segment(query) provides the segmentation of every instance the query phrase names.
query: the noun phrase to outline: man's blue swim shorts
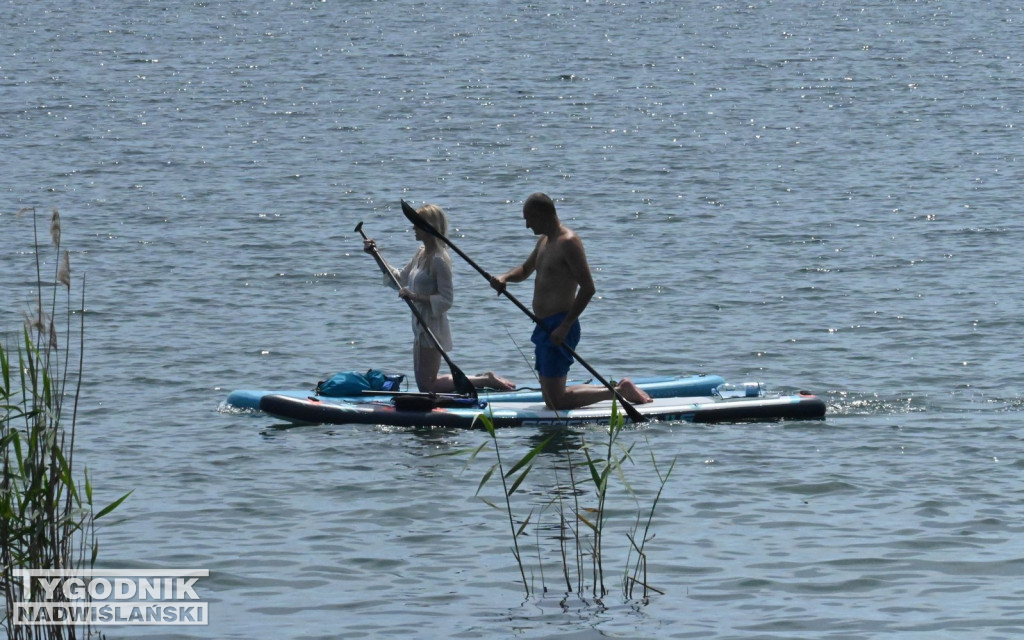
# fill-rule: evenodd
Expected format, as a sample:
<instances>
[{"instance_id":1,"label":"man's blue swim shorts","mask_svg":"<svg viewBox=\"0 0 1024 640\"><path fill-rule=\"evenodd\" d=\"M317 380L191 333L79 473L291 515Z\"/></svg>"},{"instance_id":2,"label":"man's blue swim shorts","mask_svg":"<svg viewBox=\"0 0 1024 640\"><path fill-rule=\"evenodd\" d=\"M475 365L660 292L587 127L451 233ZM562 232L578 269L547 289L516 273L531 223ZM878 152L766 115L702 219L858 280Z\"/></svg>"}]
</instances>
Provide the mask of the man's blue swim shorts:
<instances>
[{"instance_id":1,"label":"man's blue swim shorts","mask_svg":"<svg viewBox=\"0 0 1024 640\"><path fill-rule=\"evenodd\" d=\"M570 366L574 360L567 349L560 345L551 344L549 332L557 328L568 314L563 312L541 319L541 323L536 326L530 340L535 344L535 367L541 377L552 378L561 378L567 376ZM581 333L581 327L578 319L571 328L563 344L574 350L580 341Z\"/></svg>"}]
</instances>

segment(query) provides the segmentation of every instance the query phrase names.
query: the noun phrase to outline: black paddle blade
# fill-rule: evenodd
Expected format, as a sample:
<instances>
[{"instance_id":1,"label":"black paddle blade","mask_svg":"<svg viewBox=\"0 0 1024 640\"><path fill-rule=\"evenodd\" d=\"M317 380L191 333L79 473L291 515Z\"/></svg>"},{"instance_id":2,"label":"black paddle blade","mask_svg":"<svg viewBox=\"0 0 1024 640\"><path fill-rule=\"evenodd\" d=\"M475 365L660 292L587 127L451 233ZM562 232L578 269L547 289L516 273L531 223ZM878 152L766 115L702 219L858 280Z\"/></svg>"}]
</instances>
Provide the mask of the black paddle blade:
<instances>
[{"instance_id":1,"label":"black paddle blade","mask_svg":"<svg viewBox=\"0 0 1024 640\"><path fill-rule=\"evenodd\" d=\"M634 423L644 423L648 421L648 418L642 414L630 403L620 396L620 404L632 421Z\"/></svg>"},{"instance_id":2,"label":"black paddle blade","mask_svg":"<svg viewBox=\"0 0 1024 640\"><path fill-rule=\"evenodd\" d=\"M475 387L465 374L459 369L453 365L450 367L456 392L462 395L470 396L474 399L478 397L477 392Z\"/></svg>"},{"instance_id":3,"label":"black paddle blade","mask_svg":"<svg viewBox=\"0 0 1024 640\"><path fill-rule=\"evenodd\" d=\"M402 199L401 204L402 210L407 219L417 227L427 232L436 237L444 239L444 237L428 222L408 203Z\"/></svg>"}]
</instances>

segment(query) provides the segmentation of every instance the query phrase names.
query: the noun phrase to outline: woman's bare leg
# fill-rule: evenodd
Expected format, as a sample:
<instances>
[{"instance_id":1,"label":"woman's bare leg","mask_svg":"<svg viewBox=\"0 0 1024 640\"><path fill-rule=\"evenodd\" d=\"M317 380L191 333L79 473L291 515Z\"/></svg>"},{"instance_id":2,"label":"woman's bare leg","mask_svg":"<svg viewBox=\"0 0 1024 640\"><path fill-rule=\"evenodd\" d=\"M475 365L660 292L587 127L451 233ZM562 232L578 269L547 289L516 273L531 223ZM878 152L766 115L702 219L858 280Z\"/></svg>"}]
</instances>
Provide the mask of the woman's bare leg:
<instances>
[{"instance_id":1,"label":"woman's bare leg","mask_svg":"<svg viewBox=\"0 0 1024 640\"><path fill-rule=\"evenodd\" d=\"M417 387L421 392L446 392L445 387L450 386L455 389L450 376L445 376L447 380L438 378L438 372L440 367L441 357L440 352L432 347L420 347L414 346L414 370Z\"/></svg>"},{"instance_id":2,"label":"woman's bare leg","mask_svg":"<svg viewBox=\"0 0 1024 640\"><path fill-rule=\"evenodd\" d=\"M455 391L455 384L451 375L438 375L442 359L441 353L433 347L414 347L414 369L417 386L420 392L450 393ZM514 390L517 386L512 382L489 371L485 373L466 377L475 388L490 388L503 391Z\"/></svg>"}]
</instances>

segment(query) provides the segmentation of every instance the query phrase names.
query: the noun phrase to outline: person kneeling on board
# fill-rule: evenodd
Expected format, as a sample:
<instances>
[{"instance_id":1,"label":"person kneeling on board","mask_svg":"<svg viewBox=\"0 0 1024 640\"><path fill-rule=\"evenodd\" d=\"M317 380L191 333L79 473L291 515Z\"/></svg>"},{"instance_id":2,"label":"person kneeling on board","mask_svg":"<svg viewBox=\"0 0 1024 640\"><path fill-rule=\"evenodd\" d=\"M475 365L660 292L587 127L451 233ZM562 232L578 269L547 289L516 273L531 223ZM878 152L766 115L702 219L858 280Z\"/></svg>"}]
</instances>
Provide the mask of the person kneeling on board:
<instances>
[{"instance_id":1,"label":"person kneeling on board","mask_svg":"<svg viewBox=\"0 0 1024 640\"><path fill-rule=\"evenodd\" d=\"M398 295L414 304L442 348L447 352L452 349L452 336L447 313L453 304L454 296L451 259L445 246L434 236L415 226L415 238L422 244L404 268L400 271L389 265L383 265L391 270L391 275L385 274L384 280L386 285L396 289L395 281L399 282ZM414 337L413 358L416 383L420 392L447 393L455 391L456 385L451 375L438 376L443 355L428 337L425 329L414 316L412 321ZM491 372L480 374L466 377L475 388L489 388L504 391L516 389L516 384ZM447 216L439 206L428 204L419 209L418 213L443 234L447 232ZM364 242L364 252L373 253L376 249L375 240L368 238Z\"/></svg>"},{"instance_id":2,"label":"person kneeling on board","mask_svg":"<svg viewBox=\"0 0 1024 640\"><path fill-rule=\"evenodd\" d=\"M612 390L602 385L567 385L567 375L574 358L562 345L574 350L581 336L579 318L596 291L582 241L576 233L561 223L552 199L541 192L528 197L523 207L523 217L527 227L539 237L534 249L524 263L502 275L491 277L491 286L499 292L504 291L508 282L522 282L536 271L533 301L533 312L543 325L535 328L532 338L535 348L536 367L545 403L554 410L570 410L613 398ZM621 397L634 404L650 403L651 397L631 381L624 378L614 387Z\"/></svg>"}]
</instances>

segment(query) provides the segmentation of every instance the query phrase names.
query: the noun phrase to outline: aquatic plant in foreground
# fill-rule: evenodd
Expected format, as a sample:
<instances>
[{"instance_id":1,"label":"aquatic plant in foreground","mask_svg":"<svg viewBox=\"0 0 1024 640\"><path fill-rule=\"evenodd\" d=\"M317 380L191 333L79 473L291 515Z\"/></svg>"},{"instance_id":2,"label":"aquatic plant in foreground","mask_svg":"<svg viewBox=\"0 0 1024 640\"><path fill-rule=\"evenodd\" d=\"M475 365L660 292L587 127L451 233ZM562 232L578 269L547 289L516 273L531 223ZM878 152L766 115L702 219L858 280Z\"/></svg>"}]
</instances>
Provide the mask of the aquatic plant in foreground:
<instances>
[{"instance_id":1,"label":"aquatic plant in foreground","mask_svg":"<svg viewBox=\"0 0 1024 640\"><path fill-rule=\"evenodd\" d=\"M555 436L549 436L532 448L510 467L505 467L493 422L485 413L479 420L491 438L474 449L451 452L447 455L470 453L470 460L476 459L489 445L493 446L496 460L481 478L477 488L477 496L496 474L501 481L504 505L497 505L485 498L480 498L491 507L506 512L513 550L526 595L536 592L527 576L527 567L519 541L535 517L537 565L542 592L547 592L544 574L545 561L541 534L543 513L550 508L557 510L558 546L556 553L567 592L583 596L589 592L599 603L609 593L605 583L605 537L608 521L607 503L612 476L619 478L622 486L637 503L636 519L626 536L629 544L622 586L624 598L633 599L641 588L639 595L646 601L651 592L662 593L648 584L646 544L653 536L651 531L655 510L675 465L675 459L663 474L651 449L650 458L659 483L657 493L648 509L641 508L636 493L626 478L624 470L626 463L634 463L632 453L635 443L623 447L619 440L626 423L613 399L612 417L606 432L608 439L597 447L581 440L582 460L574 459L571 448L564 448L569 486L563 486L555 468L556 484L553 497L539 509L533 505L525 517L517 519L511 500L534 468L539 454L545 451ZM580 499L589 485L597 502L592 507L581 504ZM572 496L571 502L564 499L566 494Z\"/></svg>"},{"instance_id":2,"label":"aquatic plant in foreground","mask_svg":"<svg viewBox=\"0 0 1024 640\"><path fill-rule=\"evenodd\" d=\"M35 306L13 347L0 343L0 455L4 471L0 483L0 586L7 606L0 625L11 639L96 637L89 624L71 625L48 624L37 626L20 625L15 617L16 602L52 603L66 596L59 589L48 599L36 580L27 599L15 569L92 569L99 550L93 523L119 506L131 492L96 512L93 500L93 489L86 470L76 481L74 452L77 413L83 367L84 329L84 281L77 330L78 363L71 363L72 317L70 260L68 252L60 247L60 215L55 209L51 218L50 233L58 261L52 282L42 279L41 248L37 230L34 235L36 262ZM61 347L57 313L62 313L65 344ZM53 295L44 301L44 287L53 284ZM58 291L63 287L67 297L58 305ZM37 220L33 208L18 213L32 212L34 229Z\"/></svg>"}]
</instances>

